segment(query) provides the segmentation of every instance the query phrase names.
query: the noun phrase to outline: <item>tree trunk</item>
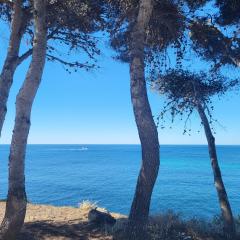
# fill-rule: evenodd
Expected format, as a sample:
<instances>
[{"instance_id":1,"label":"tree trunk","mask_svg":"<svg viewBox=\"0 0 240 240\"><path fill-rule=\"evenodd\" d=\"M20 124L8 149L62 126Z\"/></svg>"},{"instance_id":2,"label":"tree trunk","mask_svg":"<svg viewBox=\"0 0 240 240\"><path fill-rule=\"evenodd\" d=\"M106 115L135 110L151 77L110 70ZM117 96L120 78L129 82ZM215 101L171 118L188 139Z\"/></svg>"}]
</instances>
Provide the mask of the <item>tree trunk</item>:
<instances>
[{"instance_id":1,"label":"tree trunk","mask_svg":"<svg viewBox=\"0 0 240 240\"><path fill-rule=\"evenodd\" d=\"M21 42L22 37L26 27L26 21L24 17L23 18L22 0L16 0L14 4L13 11L11 26L11 32L9 44L7 54L0 77L0 135L1 137L1 133L6 114L7 110L7 102L11 85L12 87L13 78L16 68L19 64L17 60L18 60L19 50Z\"/></svg>"},{"instance_id":2,"label":"tree trunk","mask_svg":"<svg viewBox=\"0 0 240 240\"><path fill-rule=\"evenodd\" d=\"M24 170L25 164L25 155L28 135L30 127L30 120L32 105L40 83L45 62L46 48L46 36L47 32L46 25L46 0L34 0L34 25L35 29L33 49L32 59L24 82L16 98L16 111L15 124L12 139L9 160L9 184L8 193L5 216L1 226L0 235L0 239L7 240L15 240L17 235L20 231L24 221L26 211L26 207L25 178Z\"/></svg>"},{"instance_id":3,"label":"tree trunk","mask_svg":"<svg viewBox=\"0 0 240 240\"><path fill-rule=\"evenodd\" d=\"M152 12L153 4L151 0L141 0L140 3L139 12L132 33L131 59L130 64L131 88L131 97L135 119L137 125L142 151L142 164L136 187L135 195L133 200L129 217L129 222L127 230L128 238L131 239L146 239L146 226L148 219L151 197L154 185L158 174L159 164L159 146L157 129L153 119L152 113L148 99L145 79L144 56L145 34L147 25L148 25Z\"/></svg>"},{"instance_id":4,"label":"tree trunk","mask_svg":"<svg viewBox=\"0 0 240 240\"><path fill-rule=\"evenodd\" d=\"M224 232L226 239L232 240L235 239L236 233L235 225L233 216L231 208L222 178L221 173L221 171L218 162L216 148L215 143L215 139L213 135L206 115L204 109L201 104L198 104L197 108L205 130L205 134L208 142L209 154L211 161L212 168L214 177L214 183L217 191L218 197L219 202L222 214L224 225Z\"/></svg>"}]
</instances>

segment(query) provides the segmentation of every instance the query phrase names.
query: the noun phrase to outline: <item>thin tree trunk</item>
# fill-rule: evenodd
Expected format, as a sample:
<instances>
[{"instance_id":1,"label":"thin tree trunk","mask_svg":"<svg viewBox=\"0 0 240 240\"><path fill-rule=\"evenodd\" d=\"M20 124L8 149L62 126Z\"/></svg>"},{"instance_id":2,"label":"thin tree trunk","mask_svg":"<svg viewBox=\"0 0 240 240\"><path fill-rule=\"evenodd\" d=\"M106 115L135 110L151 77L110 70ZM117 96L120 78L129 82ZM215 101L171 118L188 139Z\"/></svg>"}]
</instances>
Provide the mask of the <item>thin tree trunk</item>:
<instances>
[{"instance_id":1,"label":"thin tree trunk","mask_svg":"<svg viewBox=\"0 0 240 240\"><path fill-rule=\"evenodd\" d=\"M45 62L46 48L46 36L47 32L46 25L46 0L34 0L34 25L35 29L33 49L32 59L24 82L16 98L16 111L15 124L12 139L9 160L9 184L8 193L5 216L1 226L0 235L0 239L7 240L15 240L23 225L26 211L26 205L27 201L25 189L25 176L24 172L25 166L25 155L27 142L30 126L30 120L32 105L41 81L41 79Z\"/></svg>"},{"instance_id":2,"label":"thin tree trunk","mask_svg":"<svg viewBox=\"0 0 240 240\"><path fill-rule=\"evenodd\" d=\"M135 119L137 125L142 151L142 164L136 187L135 195L133 200L129 217L129 222L127 232L129 239L145 239L146 227L148 220L152 191L158 174L159 166L159 146L157 129L155 124L153 118L147 94L144 67L144 58L145 32L151 16L153 5L152 0L141 0L137 19L134 27L132 33L131 59L130 64L131 88L131 97Z\"/></svg>"},{"instance_id":3,"label":"thin tree trunk","mask_svg":"<svg viewBox=\"0 0 240 240\"><path fill-rule=\"evenodd\" d=\"M7 102L9 94L10 89L12 85L14 73L19 63L18 61L19 51L20 46L22 37L24 33L26 26L26 20L23 15L23 11L22 7L23 1L21 0L16 0L13 7L13 12L11 26L11 32L9 44L7 54L0 77L0 135L1 137L1 133L6 114L7 110Z\"/></svg>"},{"instance_id":4,"label":"thin tree trunk","mask_svg":"<svg viewBox=\"0 0 240 240\"><path fill-rule=\"evenodd\" d=\"M218 197L224 223L224 232L226 236L226 239L232 240L236 237L236 232L234 220L230 204L228 198L226 190L222 179L221 172L218 162L216 148L215 143L215 139L213 135L206 115L204 109L201 104L198 104L197 109L205 129L205 134L208 142L209 154L211 161L212 168L214 177L214 183L217 191Z\"/></svg>"}]
</instances>

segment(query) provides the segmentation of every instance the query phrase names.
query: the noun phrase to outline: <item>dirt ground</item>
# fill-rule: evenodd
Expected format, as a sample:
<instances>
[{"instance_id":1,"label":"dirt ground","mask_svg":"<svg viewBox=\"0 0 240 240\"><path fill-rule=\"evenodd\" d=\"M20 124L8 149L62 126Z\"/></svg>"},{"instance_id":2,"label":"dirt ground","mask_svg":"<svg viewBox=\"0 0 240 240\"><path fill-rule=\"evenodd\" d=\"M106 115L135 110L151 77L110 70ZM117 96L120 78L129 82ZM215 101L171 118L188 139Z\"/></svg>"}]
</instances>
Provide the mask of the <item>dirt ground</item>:
<instances>
[{"instance_id":1,"label":"dirt ground","mask_svg":"<svg viewBox=\"0 0 240 240\"><path fill-rule=\"evenodd\" d=\"M87 218L89 210L89 206L84 206L79 208L67 207L57 207L45 205L40 205L28 204L24 227L23 227L21 235L18 240L73 240L77 239L80 240L110 240L112 239L103 228L100 229L99 227L88 222ZM5 207L5 203L1 201L0 206L0 222L4 215ZM123 217L122 215L116 214L111 214L117 219Z\"/></svg>"}]
</instances>

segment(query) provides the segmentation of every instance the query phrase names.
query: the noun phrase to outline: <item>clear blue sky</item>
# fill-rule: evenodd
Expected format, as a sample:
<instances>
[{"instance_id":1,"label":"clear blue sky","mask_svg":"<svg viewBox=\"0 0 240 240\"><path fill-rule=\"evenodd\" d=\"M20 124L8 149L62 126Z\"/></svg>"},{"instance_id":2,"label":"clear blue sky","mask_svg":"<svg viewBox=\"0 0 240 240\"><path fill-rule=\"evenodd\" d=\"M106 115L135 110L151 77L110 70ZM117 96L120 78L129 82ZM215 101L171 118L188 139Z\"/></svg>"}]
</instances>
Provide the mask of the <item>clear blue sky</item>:
<instances>
[{"instance_id":1,"label":"clear blue sky","mask_svg":"<svg viewBox=\"0 0 240 240\"><path fill-rule=\"evenodd\" d=\"M49 144L138 144L139 142L131 105L129 85L129 68L127 64L124 64L114 61L111 57L113 53L103 42L102 50L104 54L100 59L99 64L101 68L89 73L82 71L69 75L59 64L47 62L44 72L42 83L33 106L32 117L32 124L29 137L29 143L34 144L44 143ZM240 144L240 112L239 110L240 96L231 94L221 101L215 101L216 108L213 116L218 119L222 126L216 125L216 138L217 144ZM201 129L199 120L196 115L192 117L191 121L192 131L192 136L182 136L184 123L178 120L172 125L172 129L169 129L170 124L167 125L165 130L159 129L159 139L161 144L205 144L206 142L203 132L196 132ZM29 61L26 61L17 71L15 77L8 104L8 111L1 138L0 143L10 143L14 121L15 109L15 98L25 76ZM0 24L0 64L1 68L5 56L8 42L8 35L6 26ZM157 115L161 109L162 103L162 99L155 93L149 91L149 97L154 115ZM196 66L196 60L193 58L190 65ZM201 68L206 67L201 63Z\"/></svg>"}]
</instances>

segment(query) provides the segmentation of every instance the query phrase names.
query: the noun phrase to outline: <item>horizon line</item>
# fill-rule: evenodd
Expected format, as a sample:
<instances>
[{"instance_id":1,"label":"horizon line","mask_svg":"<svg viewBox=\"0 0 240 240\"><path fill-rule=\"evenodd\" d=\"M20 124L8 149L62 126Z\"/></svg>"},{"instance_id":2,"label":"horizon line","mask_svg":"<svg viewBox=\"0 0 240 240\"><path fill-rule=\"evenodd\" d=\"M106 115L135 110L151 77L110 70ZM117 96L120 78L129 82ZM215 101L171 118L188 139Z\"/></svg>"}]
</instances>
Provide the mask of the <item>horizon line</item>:
<instances>
[{"instance_id":1,"label":"horizon line","mask_svg":"<svg viewBox=\"0 0 240 240\"><path fill-rule=\"evenodd\" d=\"M142 144L138 143L29 143L26 145L138 145L140 146ZM169 145L167 146L171 145L188 146L205 146L209 145L206 143L196 144L178 143L162 143L164 144L159 144L159 146L166 145L164 146ZM216 144L216 146L240 146L240 144ZM9 143L0 143L0 145L12 145Z\"/></svg>"}]
</instances>

